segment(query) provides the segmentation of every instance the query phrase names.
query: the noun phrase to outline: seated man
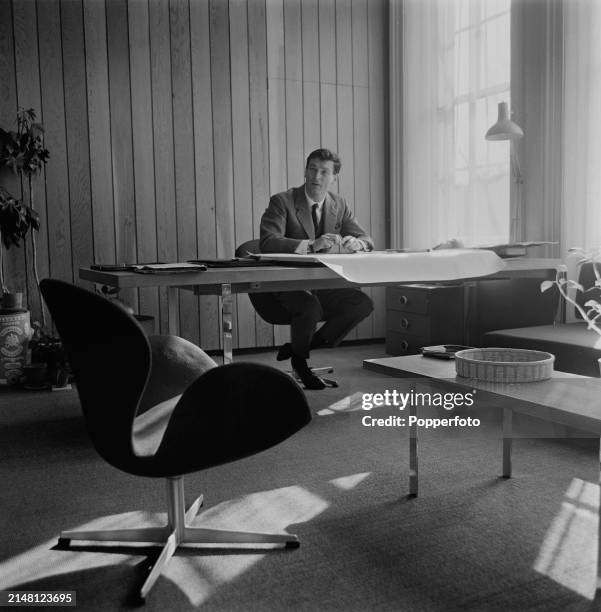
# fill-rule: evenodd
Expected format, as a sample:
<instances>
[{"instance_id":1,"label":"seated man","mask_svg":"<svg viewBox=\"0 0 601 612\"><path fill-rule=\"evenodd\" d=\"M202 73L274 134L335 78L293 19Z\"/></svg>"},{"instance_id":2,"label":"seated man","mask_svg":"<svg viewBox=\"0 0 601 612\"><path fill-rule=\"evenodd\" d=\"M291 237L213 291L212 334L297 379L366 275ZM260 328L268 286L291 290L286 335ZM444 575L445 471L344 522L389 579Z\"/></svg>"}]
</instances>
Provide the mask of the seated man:
<instances>
[{"instance_id":1,"label":"seated man","mask_svg":"<svg viewBox=\"0 0 601 612\"><path fill-rule=\"evenodd\" d=\"M333 251L351 253L361 251L371 251L374 245L371 238L356 221L344 198L328 191L336 179L341 167L341 161L336 154L326 149L317 149L307 156L304 185L273 195L262 217L260 227L260 250L265 253L279 252L304 254ZM373 304L370 298L358 288L343 289L279 292L272 295L290 315L291 325L291 342L281 346L277 356L278 360L291 359L292 367L307 389L323 389L327 384L312 372L307 363L311 348L336 346L358 323L372 312ZM325 324L316 332L317 323L323 320Z\"/></svg>"}]
</instances>

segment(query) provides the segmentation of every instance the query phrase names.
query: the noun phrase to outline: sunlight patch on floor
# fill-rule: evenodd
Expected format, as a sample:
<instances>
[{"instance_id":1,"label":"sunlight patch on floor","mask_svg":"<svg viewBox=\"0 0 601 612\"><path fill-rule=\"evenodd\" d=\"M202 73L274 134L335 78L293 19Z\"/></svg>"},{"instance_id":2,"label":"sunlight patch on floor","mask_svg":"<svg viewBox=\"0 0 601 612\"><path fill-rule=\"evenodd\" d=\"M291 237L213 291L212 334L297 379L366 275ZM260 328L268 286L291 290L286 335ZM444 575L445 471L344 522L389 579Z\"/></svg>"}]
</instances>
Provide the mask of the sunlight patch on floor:
<instances>
[{"instance_id":1,"label":"sunlight patch on floor","mask_svg":"<svg viewBox=\"0 0 601 612\"><path fill-rule=\"evenodd\" d=\"M362 392L357 392L350 395L346 396L331 404L326 408L321 409L317 413L318 416L325 416L339 413L352 412L362 410Z\"/></svg>"},{"instance_id":2,"label":"sunlight patch on floor","mask_svg":"<svg viewBox=\"0 0 601 612\"><path fill-rule=\"evenodd\" d=\"M554 518L548 530L534 565L535 570L588 599L593 600L595 595L597 572L597 550L599 499L599 489L598 485L578 479L573 479L565 494L559 511Z\"/></svg>"},{"instance_id":3,"label":"sunlight patch on floor","mask_svg":"<svg viewBox=\"0 0 601 612\"><path fill-rule=\"evenodd\" d=\"M355 487L369 476L371 475L371 472L367 472L365 473L360 473L347 476L330 480L330 483L334 484L337 487L344 490L349 490Z\"/></svg>"},{"instance_id":4,"label":"sunlight patch on floor","mask_svg":"<svg viewBox=\"0 0 601 612\"><path fill-rule=\"evenodd\" d=\"M294 532L289 526L307 522L329 508L329 502L299 486L292 486L283 488L255 493L222 503L199 514L190 526L279 533ZM34 580L103 567L127 564L136 565L140 560L139 555L77 551L51 550L57 543L56 537L25 552L0 563L0 590L6 590ZM196 556L188 552L172 559L154 588L161 589L161 580L170 579L189 599L192 605L199 605L207 600L221 586L233 580L272 551L256 553L222 554L215 550L215 554ZM132 512L119 515L106 516L78 526L66 525L71 530L88 530L130 528L142 526L163 525L166 519L164 514L151 514L144 512ZM86 544L73 542L77 547ZM288 554L276 552L272 554Z\"/></svg>"}]
</instances>

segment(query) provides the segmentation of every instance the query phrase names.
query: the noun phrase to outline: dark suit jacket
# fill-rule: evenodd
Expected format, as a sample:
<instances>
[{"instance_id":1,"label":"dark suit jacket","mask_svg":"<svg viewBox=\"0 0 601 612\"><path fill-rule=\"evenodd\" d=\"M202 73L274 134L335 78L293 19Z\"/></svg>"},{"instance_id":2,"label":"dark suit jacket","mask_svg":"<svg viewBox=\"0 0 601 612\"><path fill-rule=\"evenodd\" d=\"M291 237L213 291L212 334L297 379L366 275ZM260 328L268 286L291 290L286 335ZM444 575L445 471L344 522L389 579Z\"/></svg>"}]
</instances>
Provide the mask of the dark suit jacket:
<instances>
[{"instance_id":1,"label":"dark suit jacket","mask_svg":"<svg viewBox=\"0 0 601 612\"><path fill-rule=\"evenodd\" d=\"M268 207L262 215L260 227L260 251L266 253L293 253L302 240L315 239L314 228L310 210L305 196L304 185L271 196ZM349 235L362 239L369 245L370 249L374 248L373 240L356 221L344 198L328 191L325 199L322 211L322 221L323 233L332 233L339 234L343 237Z\"/></svg>"}]
</instances>

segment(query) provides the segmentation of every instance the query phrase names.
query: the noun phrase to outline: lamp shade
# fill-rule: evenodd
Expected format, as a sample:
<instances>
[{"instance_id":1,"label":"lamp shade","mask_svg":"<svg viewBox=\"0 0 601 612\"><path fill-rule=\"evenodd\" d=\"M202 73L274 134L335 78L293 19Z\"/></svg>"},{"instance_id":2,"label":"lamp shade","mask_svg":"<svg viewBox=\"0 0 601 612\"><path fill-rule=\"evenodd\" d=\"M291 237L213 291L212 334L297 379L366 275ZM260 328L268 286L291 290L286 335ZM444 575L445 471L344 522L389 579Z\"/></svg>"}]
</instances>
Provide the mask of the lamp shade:
<instances>
[{"instance_id":1,"label":"lamp shade","mask_svg":"<svg viewBox=\"0 0 601 612\"><path fill-rule=\"evenodd\" d=\"M496 123L490 127L485 136L486 140L511 140L518 139L524 136L523 130L514 122L509 119L508 106L506 102L500 102L498 105L498 119Z\"/></svg>"}]
</instances>

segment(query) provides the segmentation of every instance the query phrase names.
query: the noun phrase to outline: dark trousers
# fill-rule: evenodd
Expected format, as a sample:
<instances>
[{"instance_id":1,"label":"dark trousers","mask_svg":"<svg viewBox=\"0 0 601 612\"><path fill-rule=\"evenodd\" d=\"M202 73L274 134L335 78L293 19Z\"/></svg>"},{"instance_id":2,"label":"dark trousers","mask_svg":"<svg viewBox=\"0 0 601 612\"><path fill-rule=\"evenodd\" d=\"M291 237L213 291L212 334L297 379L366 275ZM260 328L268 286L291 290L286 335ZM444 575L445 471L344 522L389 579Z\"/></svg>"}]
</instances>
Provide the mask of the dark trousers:
<instances>
[{"instance_id":1,"label":"dark trousers","mask_svg":"<svg viewBox=\"0 0 601 612\"><path fill-rule=\"evenodd\" d=\"M359 289L349 288L343 289L280 292L272 294L274 298L282 308L288 312L290 316L292 353L299 357L308 358L313 336L320 321L325 321L318 334L320 339L318 345L332 347L337 345L356 325L373 311L373 301Z\"/></svg>"}]
</instances>

